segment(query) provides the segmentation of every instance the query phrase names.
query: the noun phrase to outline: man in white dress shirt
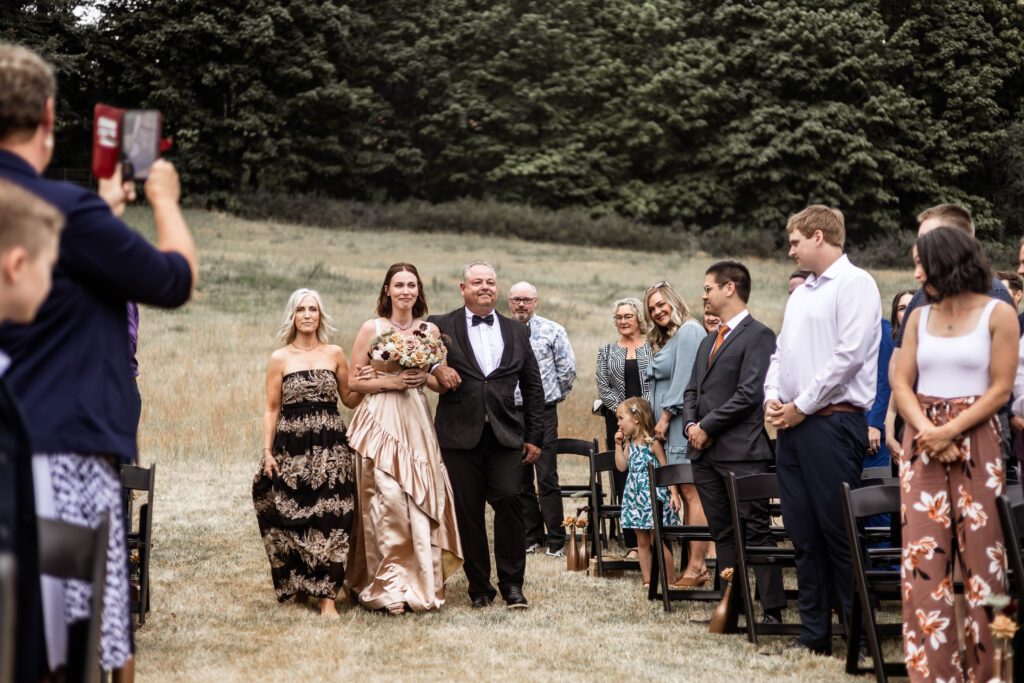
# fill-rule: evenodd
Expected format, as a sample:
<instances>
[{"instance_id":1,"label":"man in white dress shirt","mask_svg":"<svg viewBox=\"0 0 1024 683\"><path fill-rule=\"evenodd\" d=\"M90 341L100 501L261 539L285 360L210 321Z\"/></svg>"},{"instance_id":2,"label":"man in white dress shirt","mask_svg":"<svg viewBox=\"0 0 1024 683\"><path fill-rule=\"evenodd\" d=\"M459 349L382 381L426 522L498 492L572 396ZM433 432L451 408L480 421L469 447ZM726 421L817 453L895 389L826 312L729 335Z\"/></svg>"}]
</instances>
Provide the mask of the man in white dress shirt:
<instances>
[{"instance_id":1,"label":"man in white dress shirt","mask_svg":"<svg viewBox=\"0 0 1024 683\"><path fill-rule=\"evenodd\" d=\"M831 618L833 590L838 594L844 613L850 614L852 564L840 504L840 483L859 486L863 459L868 446L865 414L874 401L881 330L881 305L877 284L867 272L852 265L843 251L845 230L842 212L816 204L790 217L787 226L791 255L799 268L812 272L804 284L796 288L788 300L783 324L765 381L765 415L778 430L776 462L784 522L795 547L799 594L798 605L803 629L792 647L824 654L831 653Z\"/></svg>"}]
</instances>

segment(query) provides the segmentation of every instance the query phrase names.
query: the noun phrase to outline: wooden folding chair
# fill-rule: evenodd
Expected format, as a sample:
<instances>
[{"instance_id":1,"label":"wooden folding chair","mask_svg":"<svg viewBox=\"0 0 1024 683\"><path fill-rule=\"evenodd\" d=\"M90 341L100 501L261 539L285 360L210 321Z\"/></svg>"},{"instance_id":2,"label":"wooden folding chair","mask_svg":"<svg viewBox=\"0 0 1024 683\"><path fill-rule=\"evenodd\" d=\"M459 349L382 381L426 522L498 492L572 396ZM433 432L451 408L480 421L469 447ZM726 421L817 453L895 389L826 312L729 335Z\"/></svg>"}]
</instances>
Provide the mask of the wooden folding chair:
<instances>
[{"instance_id":1,"label":"wooden folding chair","mask_svg":"<svg viewBox=\"0 0 1024 683\"><path fill-rule=\"evenodd\" d=\"M609 497L610 503L605 503L605 496L600 476L606 472L610 473L616 468L614 450L593 454L590 461L591 518L590 523L592 546L594 550L593 557L597 560L598 576L605 577L605 570L639 570L640 566L638 560L604 560L603 551L606 547L607 538L604 531L604 522L609 521L616 525L621 517L621 506L614 496L615 490L614 481L610 481Z\"/></svg>"},{"instance_id":2,"label":"wooden folding chair","mask_svg":"<svg viewBox=\"0 0 1024 683\"><path fill-rule=\"evenodd\" d=\"M846 667L846 673L856 675L874 672L878 681L882 683L890 676L907 676L907 671L904 662L884 662L879 636L902 636L902 623L878 624L874 605L880 600L902 600L902 587L899 566L901 559L901 547L868 548L869 537L864 525L864 519L886 514L894 519L893 525L898 525L900 506L900 485L892 484L863 487L855 490L844 481L839 489L852 560L853 586ZM862 628L865 628L870 653L874 664L873 668L858 667L858 646Z\"/></svg>"},{"instance_id":3,"label":"wooden folding chair","mask_svg":"<svg viewBox=\"0 0 1024 683\"><path fill-rule=\"evenodd\" d=\"M653 515L652 565L648 595L649 601L661 598L665 612L671 612L671 600L718 601L722 598L723 590L716 558L708 558L706 562L712 573L713 589L670 589L667 576L663 570L665 561L664 542L671 540L677 540L684 544L684 558L688 542L712 542L713 538L708 527L695 525L665 526L663 522L663 504L657 499L656 488L694 483L690 463L682 463L657 467L652 461L648 466Z\"/></svg>"},{"instance_id":4,"label":"wooden folding chair","mask_svg":"<svg viewBox=\"0 0 1024 683\"><path fill-rule=\"evenodd\" d=\"M94 529L57 520L39 518L38 523L40 573L54 577L85 580L92 583L92 598L89 618L81 631L71 630L65 679L70 683L91 683L101 680L102 674L99 664L99 648L106 575L107 546L110 521L105 519Z\"/></svg>"},{"instance_id":5,"label":"wooden folding chair","mask_svg":"<svg viewBox=\"0 0 1024 683\"><path fill-rule=\"evenodd\" d=\"M13 671L15 639L16 593L17 569L16 559L12 553L0 553L0 681L13 681Z\"/></svg>"},{"instance_id":6,"label":"wooden folding chair","mask_svg":"<svg viewBox=\"0 0 1024 683\"><path fill-rule=\"evenodd\" d=\"M138 627L143 626L150 607L150 565L152 542L152 509L155 479L155 463L148 468L126 465L121 466L121 482L126 494L126 520L128 552L137 551L139 559L139 600L132 599L131 612L138 615ZM132 528L134 497L136 491L147 493L147 501L139 506L139 524L137 529Z\"/></svg>"},{"instance_id":7,"label":"wooden folding chair","mask_svg":"<svg viewBox=\"0 0 1024 683\"><path fill-rule=\"evenodd\" d=\"M738 590L742 603L749 642L757 644L759 635L798 635L802 626L798 623L765 624L757 621L754 612L754 596L750 580L750 570L760 566L795 567L795 549L788 546L749 546L746 541L746 528L748 520L741 512L740 504L763 500L768 506L770 516L778 511L772 502L780 497L776 473L757 474L739 477L730 472L727 478L727 488L734 532L736 565L733 576L734 589ZM769 529L776 544L788 540L784 527L772 525ZM788 590L784 592L788 600L798 599L798 591Z\"/></svg>"}]
</instances>

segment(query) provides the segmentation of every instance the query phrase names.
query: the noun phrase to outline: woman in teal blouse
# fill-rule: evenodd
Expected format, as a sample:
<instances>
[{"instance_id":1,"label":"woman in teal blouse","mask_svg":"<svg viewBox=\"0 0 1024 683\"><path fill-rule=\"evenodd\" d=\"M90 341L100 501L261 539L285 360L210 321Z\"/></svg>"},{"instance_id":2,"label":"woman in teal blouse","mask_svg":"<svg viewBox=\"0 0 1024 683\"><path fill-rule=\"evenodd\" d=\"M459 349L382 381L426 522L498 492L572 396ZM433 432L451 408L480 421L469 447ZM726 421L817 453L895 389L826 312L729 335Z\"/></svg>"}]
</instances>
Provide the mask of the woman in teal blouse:
<instances>
[{"instance_id":1,"label":"woman in teal blouse","mask_svg":"<svg viewBox=\"0 0 1024 683\"><path fill-rule=\"evenodd\" d=\"M688 307L675 290L664 280L645 290L645 315L648 325L648 340L654 354L647 369L647 377L652 386L652 407L657 420L655 435L663 441L668 463L673 464L690 462L686 456L687 444L682 417L684 391L689 381L699 344L707 334L703 326L691 317ZM710 544L706 542L691 542L688 566L675 586L686 588L702 585L710 579L704 561ZM706 525L706 519L696 489L693 485L682 485L686 525Z\"/></svg>"}]
</instances>

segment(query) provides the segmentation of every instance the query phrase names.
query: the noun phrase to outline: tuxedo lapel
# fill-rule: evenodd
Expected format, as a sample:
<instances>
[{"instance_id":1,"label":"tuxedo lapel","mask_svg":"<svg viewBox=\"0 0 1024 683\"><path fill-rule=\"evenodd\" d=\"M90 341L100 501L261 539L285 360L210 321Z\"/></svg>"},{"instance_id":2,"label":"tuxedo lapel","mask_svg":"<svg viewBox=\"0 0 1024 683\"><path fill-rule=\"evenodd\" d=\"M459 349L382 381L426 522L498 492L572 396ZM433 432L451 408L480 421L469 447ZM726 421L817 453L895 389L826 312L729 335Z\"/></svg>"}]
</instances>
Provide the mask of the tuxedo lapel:
<instances>
[{"instance_id":1,"label":"tuxedo lapel","mask_svg":"<svg viewBox=\"0 0 1024 683\"><path fill-rule=\"evenodd\" d=\"M731 331L727 336L717 351L708 363L706 375L731 344L741 335L752 319L752 316L748 315L737 325L736 329Z\"/></svg>"},{"instance_id":2,"label":"tuxedo lapel","mask_svg":"<svg viewBox=\"0 0 1024 683\"><path fill-rule=\"evenodd\" d=\"M453 322L452 325L456 340L467 360L467 364L471 366L483 378L483 373L478 363L471 344L468 338L467 326L465 318L465 308L460 308L452 313Z\"/></svg>"},{"instance_id":3,"label":"tuxedo lapel","mask_svg":"<svg viewBox=\"0 0 1024 683\"><path fill-rule=\"evenodd\" d=\"M501 360L496 369L500 368L504 368L510 365L514 354L515 332L512 325L522 323L515 322L495 311L495 315L500 328L503 344L503 352Z\"/></svg>"}]
</instances>

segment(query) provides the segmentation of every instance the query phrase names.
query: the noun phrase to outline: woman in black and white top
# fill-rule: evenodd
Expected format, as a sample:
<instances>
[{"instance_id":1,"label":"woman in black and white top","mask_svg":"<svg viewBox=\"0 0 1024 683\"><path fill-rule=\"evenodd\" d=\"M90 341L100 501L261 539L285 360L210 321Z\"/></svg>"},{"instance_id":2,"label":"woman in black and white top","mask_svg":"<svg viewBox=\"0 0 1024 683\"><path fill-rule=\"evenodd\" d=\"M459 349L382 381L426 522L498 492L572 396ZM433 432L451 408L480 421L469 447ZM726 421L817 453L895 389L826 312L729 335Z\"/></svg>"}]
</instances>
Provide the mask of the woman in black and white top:
<instances>
[{"instance_id":1,"label":"woman in black and white top","mask_svg":"<svg viewBox=\"0 0 1024 683\"><path fill-rule=\"evenodd\" d=\"M645 338L646 324L641 312L641 301L632 297L622 299L615 303L613 318L620 337L618 341L603 345L598 352L596 372L596 384L603 407L606 424L607 448L614 449L614 436L618 428L615 412L619 404L627 398L639 396L651 401L649 381L645 377L651 354L651 349Z\"/></svg>"},{"instance_id":2,"label":"woman in black and white top","mask_svg":"<svg viewBox=\"0 0 1024 683\"><path fill-rule=\"evenodd\" d=\"M615 326L621 338L613 343L603 345L598 352L596 371L596 383L606 424L606 443L609 450L614 449L614 437L618 427L615 412L619 404L627 398L640 396L651 401L651 388L645 374L651 357L651 349L646 340L646 323L641 313L642 305L638 298L629 297L615 302L613 315ZM636 545L635 534L632 529L623 529L625 547L635 549ZM620 497L625 486L626 474L614 470L616 488Z\"/></svg>"}]
</instances>

